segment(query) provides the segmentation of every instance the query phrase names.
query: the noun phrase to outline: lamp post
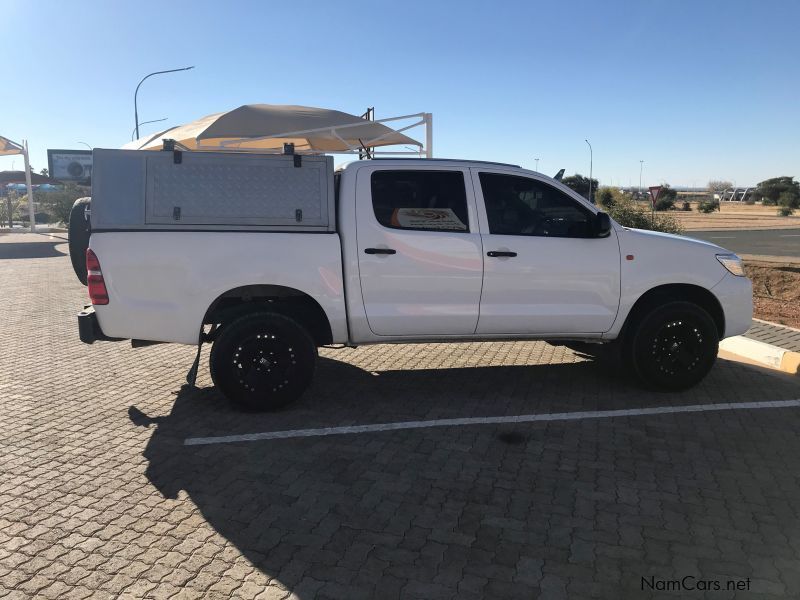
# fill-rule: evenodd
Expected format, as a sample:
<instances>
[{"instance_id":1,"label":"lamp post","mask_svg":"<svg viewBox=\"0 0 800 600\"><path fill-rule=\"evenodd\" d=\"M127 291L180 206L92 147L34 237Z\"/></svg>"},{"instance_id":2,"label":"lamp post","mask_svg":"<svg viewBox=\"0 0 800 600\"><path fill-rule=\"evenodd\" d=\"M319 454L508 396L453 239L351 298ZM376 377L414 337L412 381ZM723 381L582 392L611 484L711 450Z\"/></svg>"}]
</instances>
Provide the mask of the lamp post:
<instances>
[{"instance_id":1,"label":"lamp post","mask_svg":"<svg viewBox=\"0 0 800 600\"><path fill-rule=\"evenodd\" d=\"M160 118L162 119L158 119L145 121L139 124L139 125L143 125L167 120L169 118ZM132 132L131 140L138 139L133 136L137 133L136 127Z\"/></svg>"},{"instance_id":2,"label":"lamp post","mask_svg":"<svg viewBox=\"0 0 800 600\"><path fill-rule=\"evenodd\" d=\"M642 182L643 160L640 160L640 170L639 189L639 194L641 197L642 191Z\"/></svg>"},{"instance_id":3,"label":"lamp post","mask_svg":"<svg viewBox=\"0 0 800 600\"><path fill-rule=\"evenodd\" d=\"M538 172L538 168L539 160L540 160L539 158L535 158L535 171Z\"/></svg>"},{"instance_id":4,"label":"lamp post","mask_svg":"<svg viewBox=\"0 0 800 600\"><path fill-rule=\"evenodd\" d=\"M592 179L593 157L593 152L592 147L587 138L585 141L590 149L590 166L589 189L589 201L592 202Z\"/></svg>"},{"instance_id":5,"label":"lamp post","mask_svg":"<svg viewBox=\"0 0 800 600\"><path fill-rule=\"evenodd\" d=\"M159 71L151 73L142 78L136 88L134 97L135 111L135 120L136 124L135 128L136 138L139 139L139 131L138 108L138 94L139 88L145 80L152 76L156 75L176 72L190 70L194 68L194 66L181 68Z\"/></svg>"}]
</instances>

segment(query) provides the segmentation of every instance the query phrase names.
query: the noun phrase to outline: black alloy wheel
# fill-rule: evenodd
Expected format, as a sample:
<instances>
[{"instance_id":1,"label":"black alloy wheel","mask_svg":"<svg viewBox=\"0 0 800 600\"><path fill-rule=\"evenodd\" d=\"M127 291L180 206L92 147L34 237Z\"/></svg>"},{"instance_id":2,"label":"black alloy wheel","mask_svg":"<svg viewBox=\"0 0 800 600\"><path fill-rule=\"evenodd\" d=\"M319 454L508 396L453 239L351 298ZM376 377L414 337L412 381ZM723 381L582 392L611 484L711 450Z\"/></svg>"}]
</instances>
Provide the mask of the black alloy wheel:
<instances>
[{"instance_id":1,"label":"black alloy wheel","mask_svg":"<svg viewBox=\"0 0 800 600\"><path fill-rule=\"evenodd\" d=\"M645 315L633 333L629 357L637 376L648 386L665 391L676 391L688 389L703 379L714 365L718 351L719 333L711 316L702 308L690 302L674 301L655 308Z\"/></svg>"},{"instance_id":2,"label":"black alloy wheel","mask_svg":"<svg viewBox=\"0 0 800 600\"><path fill-rule=\"evenodd\" d=\"M308 332L293 319L280 314L261 312L243 316L223 327L212 347L210 366L212 379L220 391L233 402L254 410L274 410L282 407L300 397L309 384L313 375L316 356L316 348Z\"/></svg>"}]
</instances>

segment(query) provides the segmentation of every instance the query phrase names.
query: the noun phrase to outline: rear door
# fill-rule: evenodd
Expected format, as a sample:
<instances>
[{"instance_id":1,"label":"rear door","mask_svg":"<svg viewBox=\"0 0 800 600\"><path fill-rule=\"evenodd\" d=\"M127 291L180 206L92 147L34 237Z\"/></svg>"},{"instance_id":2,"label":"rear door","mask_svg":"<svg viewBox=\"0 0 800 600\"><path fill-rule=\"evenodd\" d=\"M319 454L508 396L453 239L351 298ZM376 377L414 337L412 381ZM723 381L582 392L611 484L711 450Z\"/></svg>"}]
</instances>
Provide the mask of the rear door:
<instances>
[{"instance_id":1,"label":"rear door","mask_svg":"<svg viewBox=\"0 0 800 600\"><path fill-rule=\"evenodd\" d=\"M476 207L468 169L416 165L412 168L365 167L358 170L356 215L358 254L361 288L369 328L375 335L398 336L440 336L473 334L477 326L483 271L481 238L477 225Z\"/></svg>"},{"instance_id":2,"label":"rear door","mask_svg":"<svg viewBox=\"0 0 800 600\"><path fill-rule=\"evenodd\" d=\"M610 330L618 310L620 294L620 253L616 232L612 228L609 236L600 238L593 233L594 211L564 191L543 180L518 174L477 168L472 169L484 246L484 280L477 334L484 334L597 334Z\"/></svg>"}]
</instances>

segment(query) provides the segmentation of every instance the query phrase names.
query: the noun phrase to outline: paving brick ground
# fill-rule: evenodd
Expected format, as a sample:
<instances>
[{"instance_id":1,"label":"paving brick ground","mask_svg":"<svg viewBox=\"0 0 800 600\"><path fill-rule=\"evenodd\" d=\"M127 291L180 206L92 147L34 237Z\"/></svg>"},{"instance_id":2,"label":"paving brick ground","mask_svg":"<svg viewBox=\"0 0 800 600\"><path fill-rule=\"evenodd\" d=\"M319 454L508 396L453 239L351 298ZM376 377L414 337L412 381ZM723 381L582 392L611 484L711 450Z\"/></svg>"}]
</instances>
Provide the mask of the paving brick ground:
<instances>
[{"instance_id":1,"label":"paving brick ground","mask_svg":"<svg viewBox=\"0 0 800 600\"><path fill-rule=\"evenodd\" d=\"M746 337L760 341L788 350L796 352L800 352L800 329L796 329L778 324L760 320L754 320L752 326L745 335Z\"/></svg>"},{"instance_id":2,"label":"paving brick ground","mask_svg":"<svg viewBox=\"0 0 800 600\"><path fill-rule=\"evenodd\" d=\"M662 582L685 577L750 583L742 598L800 597L800 411L793 409L694 413L504 426L473 426L210 446L183 446L186 437L404 420L800 398L799 380L722 360L703 384L683 394L652 394L569 351L538 342L364 347L356 350L323 351L315 383L297 406L273 415L244 414L230 407L214 390L203 364L197 390L180 390L193 349L166 345L133 350L126 344L79 344L74 316L86 293L72 275L62 240L38 236L0 236L0 294L4 303L0 341L0 596L11 598L477 598L703 598L702 591L656 593L642 587L642 577ZM707 594L710 599L735 597L724 591Z\"/></svg>"}]
</instances>

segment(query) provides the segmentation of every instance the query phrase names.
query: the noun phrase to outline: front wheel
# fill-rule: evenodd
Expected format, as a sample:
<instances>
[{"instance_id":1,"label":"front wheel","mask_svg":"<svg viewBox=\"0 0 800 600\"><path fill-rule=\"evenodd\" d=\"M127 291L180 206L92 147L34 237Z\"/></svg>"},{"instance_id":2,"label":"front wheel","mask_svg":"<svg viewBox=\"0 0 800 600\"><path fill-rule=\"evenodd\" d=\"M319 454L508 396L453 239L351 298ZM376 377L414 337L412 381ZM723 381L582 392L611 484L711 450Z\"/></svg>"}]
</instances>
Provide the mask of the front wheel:
<instances>
[{"instance_id":1,"label":"front wheel","mask_svg":"<svg viewBox=\"0 0 800 600\"><path fill-rule=\"evenodd\" d=\"M212 347L210 358L210 372L215 385L228 399L251 410L265 411L278 409L299 398L310 383L314 371L316 356L316 346L307 331L293 319L277 313L260 312L243 316L224 326Z\"/></svg>"},{"instance_id":2,"label":"front wheel","mask_svg":"<svg viewBox=\"0 0 800 600\"><path fill-rule=\"evenodd\" d=\"M655 308L644 316L632 333L628 349L628 358L638 378L647 386L664 391L676 391L688 389L701 381L714 365L718 351L719 335L714 321L704 309L690 302L674 301Z\"/></svg>"}]
</instances>

